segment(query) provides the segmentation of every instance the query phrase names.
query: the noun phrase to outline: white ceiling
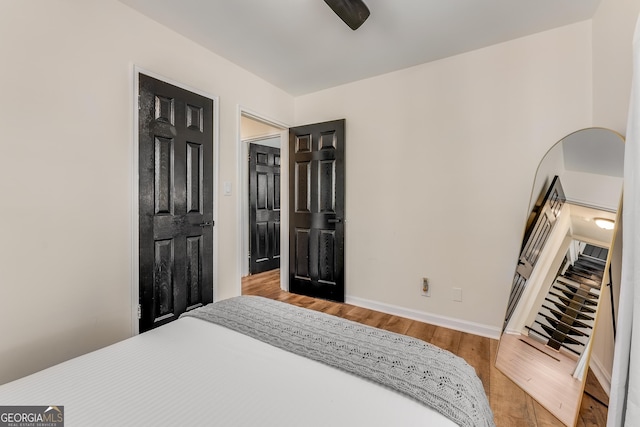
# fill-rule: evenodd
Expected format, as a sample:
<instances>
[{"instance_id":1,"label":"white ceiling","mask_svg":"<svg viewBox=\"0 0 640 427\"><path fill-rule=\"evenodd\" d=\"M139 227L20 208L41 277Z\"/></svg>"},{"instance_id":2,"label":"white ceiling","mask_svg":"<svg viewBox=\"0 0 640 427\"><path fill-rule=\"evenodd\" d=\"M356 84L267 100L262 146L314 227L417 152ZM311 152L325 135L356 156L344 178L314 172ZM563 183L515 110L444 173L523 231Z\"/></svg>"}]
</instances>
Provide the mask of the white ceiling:
<instances>
[{"instance_id":1,"label":"white ceiling","mask_svg":"<svg viewBox=\"0 0 640 427\"><path fill-rule=\"evenodd\" d=\"M605 247L609 247L614 235L614 230L605 230L598 227L594 222L595 218L605 218L615 221L617 217L616 213L607 212L587 207L570 204L571 233L574 238L578 240L582 240L596 245L600 244Z\"/></svg>"},{"instance_id":2,"label":"white ceiling","mask_svg":"<svg viewBox=\"0 0 640 427\"><path fill-rule=\"evenodd\" d=\"M625 149L624 138L620 135L610 130L602 128L590 128L592 129L583 130L576 132L563 139L562 144L564 166L566 170L622 178L624 174L624 153Z\"/></svg>"},{"instance_id":3,"label":"white ceiling","mask_svg":"<svg viewBox=\"0 0 640 427\"><path fill-rule=\"evenodd\" d=\"M322 0L119 0L133 8L294 95L300 95L443 58L591 18L598 7L599 0L365 0L372 14L356 32L347 27Z\"/></svg>"}]
</instances>

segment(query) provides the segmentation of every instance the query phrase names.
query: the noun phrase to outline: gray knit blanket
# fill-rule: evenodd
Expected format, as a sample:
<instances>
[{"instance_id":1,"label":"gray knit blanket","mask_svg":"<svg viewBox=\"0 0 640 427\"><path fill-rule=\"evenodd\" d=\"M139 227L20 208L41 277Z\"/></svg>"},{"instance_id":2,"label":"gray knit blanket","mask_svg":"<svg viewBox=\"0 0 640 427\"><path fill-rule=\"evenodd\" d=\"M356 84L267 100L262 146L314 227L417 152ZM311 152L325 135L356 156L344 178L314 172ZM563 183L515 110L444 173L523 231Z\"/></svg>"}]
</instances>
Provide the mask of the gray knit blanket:
<instances>
[{"instance_id":1,"label":"gray knit blanket","mask_svg":"<svg viewBox=\"0 0 640 427\"><path fill-rule=\"evenodd\" d=\"M183 314L215 323L285 350L357 375L402 393L441 413L461 426L494 426L493 416L483 386L474 369L458 356L423 341L403 335L386 331L327 314L256 296L242 296L225 300L199 308Z\"/></svg>"}]
</instances>

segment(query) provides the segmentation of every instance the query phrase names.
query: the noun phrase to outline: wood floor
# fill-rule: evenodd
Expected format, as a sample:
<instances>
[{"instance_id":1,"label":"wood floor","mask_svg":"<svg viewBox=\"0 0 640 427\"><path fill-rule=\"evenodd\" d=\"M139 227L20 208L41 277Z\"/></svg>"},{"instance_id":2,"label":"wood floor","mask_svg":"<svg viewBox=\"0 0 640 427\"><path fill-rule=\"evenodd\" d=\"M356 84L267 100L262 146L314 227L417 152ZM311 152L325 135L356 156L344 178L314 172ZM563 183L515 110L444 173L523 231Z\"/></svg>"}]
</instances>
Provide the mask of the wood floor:
<instances>
[{"instance_id":1,"label":"wood floor","mask_svg":"<svg viewBox=\"0 0 640 427\"><path fill-rule=\"evenodd\" d=\"M474 367L483 384L492 409L497 427L547 427L562 426L562 423L515 384L493 366L499 341L491 339L428 324L351 305L327 301L285 292L280 289L279 269L269 272L249 276L243 279L242 292L246 295L258 295L345 318L372 326L424 340L449 351L463 358ZM589 373L577 423L577 427L602 427L606 425L607 407L598 401L608 403L608 398L591 372Z\"/></svg>"},{"instance_id":2,"label":"wood floor","mask_svg":"<svg viewBox=\"0 0 640 427\"><path fill-rule=\"evenodd\" d=\"M574 378L573 373L576 367L577 359L571 355L555 351L547 347L542 343L532 339L525 335L513 334L503 334L500 343L500 350L495 363L497 368L517 384L525 387L528 393L565 424L571 425L578 411L582 395L582 381Z\"/></svg>"}]
</instances>

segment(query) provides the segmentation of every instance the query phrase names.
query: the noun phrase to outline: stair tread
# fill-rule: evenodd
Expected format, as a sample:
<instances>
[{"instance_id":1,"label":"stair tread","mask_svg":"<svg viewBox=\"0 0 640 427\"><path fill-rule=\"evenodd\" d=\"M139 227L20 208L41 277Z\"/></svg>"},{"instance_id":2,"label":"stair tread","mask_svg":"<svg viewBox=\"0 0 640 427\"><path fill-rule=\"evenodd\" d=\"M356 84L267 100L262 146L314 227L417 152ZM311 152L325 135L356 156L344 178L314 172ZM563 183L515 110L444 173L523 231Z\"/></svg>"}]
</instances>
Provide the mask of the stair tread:
<instances>
[{"instance_id":1,"label":"stair tread","mask_svg":"<svg viewBox=\"0 0 640 427\"><path fill-rule=\"evenodd\" d=\"M549 342L554 341L567 348L575 352L575 350L569 348L564 345L565 344L581 346L583 347L585 344L578 341L568 336L563 336L564 340L562 341L557 340L552 337L554 330L548 326L541 324L540 325L549 335Z\"/></svg>"},{"instance_id":2,"label":"stair tread","mask_svg":"<svg viewBox=\"0 0 640 427\"><path fill-rule=\"evenodd\" d=\"M564 293L569 292L573 295L579 296L585 298L593 298L597 299L600 295L597 293L591 292L591 290L587 290L579 286L576 286L569 282L565 280L556 280L553 287L560 290ZM568 289L562 289L557 285L562 285Z\"/></svg>"},{"instance_id":3,"label":"stair tread","mask_svg":"<svg viewBox=\"0 0 640 427\"><path fill-rule=\"evenodd\" d=\"M577 305L581 307L581 311L586 312L595 313L595 302L588 300L587 304L581 303L578 301L573 300L563 295L560 295L551 291L550 291L548 295L552 295L559 299L566 304L572 304Z\"/></svg>"},{"instance_id":4,"label":"stair tread","mask_svg":"<svg viewBox=\"0 0 640 427\"><path fill-rule=\"evenodd\" d=\"M542 307L548 310L556 317L558 321L561 321L566 324L570 326L577 326L585 328L593 329L593 326L585 323L580 320L574 315L571 313L565 313L549 307L543 304ZM570 325L565 321L561 319L568 318L572 320L575 323L572 325ZM561 318L557 318L558 314Z\"/></svg>"},{"instance_id":5,"label":"stair tread","mask_svg":"<svg viewBox=\"0 0 640 427\"><path fill-rule=\"evenodd\" d=\"M597 303L597 297L593 296L589 296L581 295L571 291L572 290L567 290L560 288L554 286L553 288L565 295L568 299L576 301L584 304L588 302L592 302L595 306Z\"/></svg>"},{"instance_id":6,"label":"stair tread","mask_svg":"<svg viewBox=\"0 0 640 427\"><path fill-rule=\"evenodd\" d=\"M530 332L528 336L537 341L544 343L547 347L554 348L549 345L550 337L546 333L536 329L533 327L528 327L527 325L526 329ZM575 354L579 356L581 355L581 351L579 351L569 346L576 345L574 344L563 343L561 346L562 348ZM584 345L581 344L577 346L580 347L584 350ZM557 351L559 349L554 349Z\"/></svg>"},{"instance_id":7,"label":"stair tread","mask_svg":"<svg viewBox=\"0 0 640 427\"><path fill-rule=\"evenodd\" d=\"M577 260L573 265L573 267L582 270L586 271L598 276L603 276L604 272L604 264L600 265L597 265L589 261L585 261Z\"/></svg>"},{"instance_id":8,"label":"stair tread","mask_svg":"<svg viewBox=\"0 0 640 427\"><path fill-rule=\"evenodd\" d=\"M554 327L556 332L560 326L567 330L567 332L559 331L561 333L565 335L580 336L588 337L591 335L586 332L579 329L560 320L542 313L538 313L539 316L545 319L550 323L551 323L550 327Z\"/></svg>"},{"instance_id":9,"label":"stair tread","mask_svg":"<svg viewBox=\"0 0 640 427\"><path fill-rule=\"evenodd\" d=\"M593 321L595 317L593 317L588 314L594 313L595 310L583 311L572 307L566 304L561 301L555 301L547 297L544 300L552 304L559 310L567 310L572 312L574 316L583 320L589 320Z\"/></svg>"},{"instance_id":10,"label":"stair tread","mask_svg":"<svg viewBox=\"0 0 640 427\"><path fill-rule=\"evenodd\" d=\"M595 280L584 277L570 272L566 272L562 277L566 279L570 280L582 286L593 288L600 288L602 280Z\"/></svg>"},{"instance_id":11,"label":"stair tread","mask_svg":"<svg viewBox=\"0 0 640 427\"><path fill-rule=\"evenodd\" d=\"M597 264L602 266L603 270L606 264L606 259L603 259L583 252L578 256L578 260L592 263Z\"/></svg>"}]
</instances>

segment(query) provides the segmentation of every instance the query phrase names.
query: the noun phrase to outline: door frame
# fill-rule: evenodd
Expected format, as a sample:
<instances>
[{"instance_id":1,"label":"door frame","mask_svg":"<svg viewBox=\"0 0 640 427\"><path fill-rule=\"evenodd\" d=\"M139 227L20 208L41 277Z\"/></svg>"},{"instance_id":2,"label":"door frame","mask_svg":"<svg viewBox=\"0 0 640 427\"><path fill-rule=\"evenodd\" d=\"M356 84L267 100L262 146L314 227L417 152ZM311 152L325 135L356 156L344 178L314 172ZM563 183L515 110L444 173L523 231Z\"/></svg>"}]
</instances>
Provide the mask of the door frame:
<instances>
[{"instance_id":1,"label":"door frame","mask_svg":"<svg viewBox=\"0 0 640 427\"><path fill-rule=\"evenodd\" d=\"M237 224L238 259L236 276L237 280L236 286L238 296L242 293L241 279L248 274L249 268L248 262L249 244L249 190L248 186L249 178L248 156L250 143L270 136L274 138L277 134L263 136L255 138L248 138L243 140L241 131L242 117L258 121L280 130L281 165L286 165L289 157L288 151L289 125L267 117L243 106L239 105L237 112L237 142L236 147L238 163L238 175L236 180L239 184L237 203L237 212L240 212L240 220ZM281 238L281 254L288 254L289 249L288 236L288 227L289 223L288 212L288 189L289 177L287 168L281 166L280 176L281 212L280 220L281 224L280 234ZM283 290L288 291L289 287L288 275L280 274L280 285ZM280 271L288 271L288 257L280 256Z\"/></svg>"},{"instance_id":2,"label":"door frame","mask_svg":"<svg viewBox=\"0 0 640 427\"><path fill-rule=\"evenodd\" d=\"M139 75L144 74L180 88L213 100L213 191L213 220L215 225L213 229L213 249L214 253L213 266L213 288L214 302L217 294L218 276L218 235L216 227L218 223L218 213L219 151L219 97L167 77L134 64L133 68L132 97L131 105L133 113L132 130L132 162L130 167L131 185L131 279L130 287L131 291L131 336L139 334L138 306L139 300L139 189L138 185L139 173L139 112L138 108L139 90Z\"/></svg>"}]
</instances>

